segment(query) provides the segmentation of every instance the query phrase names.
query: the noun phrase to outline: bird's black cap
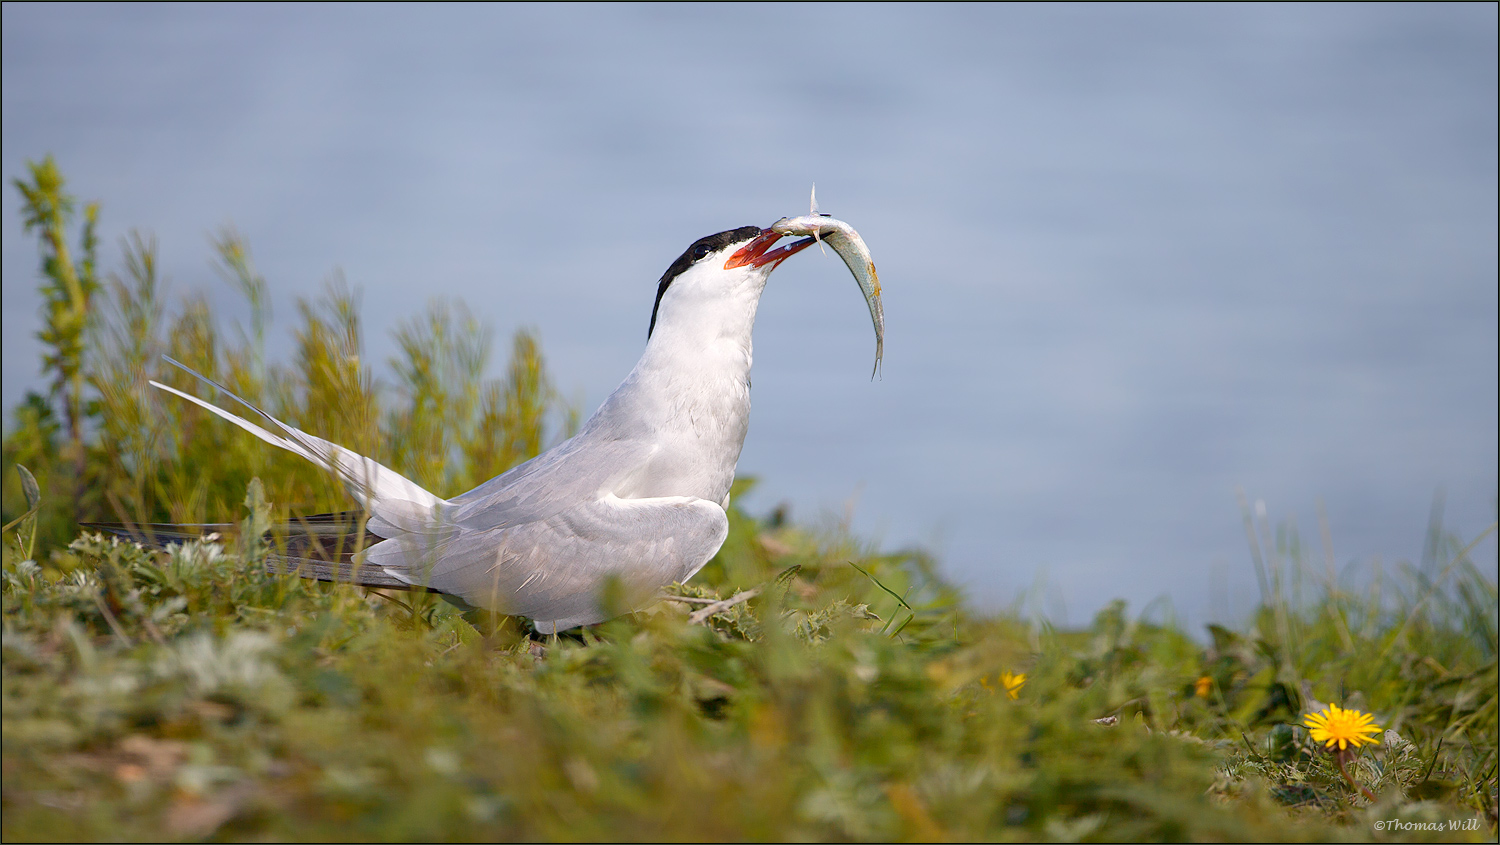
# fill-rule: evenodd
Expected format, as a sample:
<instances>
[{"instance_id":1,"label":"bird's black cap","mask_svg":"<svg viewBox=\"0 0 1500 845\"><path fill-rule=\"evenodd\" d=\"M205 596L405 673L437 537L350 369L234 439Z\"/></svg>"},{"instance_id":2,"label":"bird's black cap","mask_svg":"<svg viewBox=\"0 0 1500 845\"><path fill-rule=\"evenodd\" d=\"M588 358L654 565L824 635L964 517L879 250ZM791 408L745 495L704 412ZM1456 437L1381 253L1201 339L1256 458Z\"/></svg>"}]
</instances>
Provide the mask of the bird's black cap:
<instances>
[{"instance_id":1,"label":"bird's black cap","mask_svg":"<svg viewBox=\"0 0 1500 845\"><path fill-rule=\"evenodd\" d=\"M661 278L648 330L648 339L653 331L661 299L675 278L697 261L732 244L757 237L763 230L758 226L745 226L703 237L696 241L672 263Z\"/></svg>"}]
</instances>

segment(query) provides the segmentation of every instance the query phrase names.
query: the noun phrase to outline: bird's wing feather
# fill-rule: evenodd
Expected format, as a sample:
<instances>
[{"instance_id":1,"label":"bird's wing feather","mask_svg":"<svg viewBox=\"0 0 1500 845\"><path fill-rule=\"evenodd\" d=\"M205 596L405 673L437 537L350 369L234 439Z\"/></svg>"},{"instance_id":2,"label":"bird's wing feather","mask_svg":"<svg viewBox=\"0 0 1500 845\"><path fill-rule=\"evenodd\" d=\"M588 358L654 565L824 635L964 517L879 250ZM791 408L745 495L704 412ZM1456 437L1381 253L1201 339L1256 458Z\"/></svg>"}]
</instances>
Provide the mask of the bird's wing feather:
<instances>
[{"instance_id":1,"label":"bird's wing feather","mask_svg":"<svg viewBox=\"0 0 1500 845\"><path fill-rule=\"evenodd\" d=\"M475 606L532 618L544 633L605 620L597 590L610 576L619 577L625 600L637 608L647 603L660 585L689 579L718 551L728 533L727 515L717 504L691 497L623 499L608 495L560 510L546 518L505 528L479 531L460 528L440 542L427 545L428 538L405 537L379 544L368 551L368 563L418 584L456 595ZM430 568L418 562L430 559Z\"/></svg>"},{"instance_id":2,"label":"bird's wing feather","mask_svg":"<svg viewBox=\"0 0 1500 845\"><path fill-rule=\"evenodd\" d=\"M613 477L642 464L652 450L644 441L645 433L617 426L604 434L592 419L577 436L450 501L439 498L397 472L351 450L283 423L213 380L168 357L168 361L235 400L271 426L287 434L280 435L195 396L152 380L152 385L187 400L249 432L268 443L291 452L337 474L371 515L367 528L385 538L409 534L426 535L423 545L448 541L458 531L482 531L507 528L548 518L579 501L598 499Z\"/></svg>"},{"instance_id":3,"label":"bird's wing feather","mask_svg":"<svg viewBox=\"0 0 1500 845\"><path fill-rule=\"evenodd\" d=\"M443 500L390 468L339 445L306 433L278 420L221 385L167 356L166 360L230 397L287 435L282 437L234 414L196 397L155 381L149 382L154 386L185 399L246 430L263 440L300 456L338 475L367 510L379 516L383 503L404 503L406 508L430 511L444 504Z\"/></svg>"},{"instance_id":4,"label":"bird's wing feather","mask_svg":"<svg viewBox=\"0 0 1500 845\"><path fill-rule=\"evenodd\" d=\"M579 502L594 500L615 490L619 481L646 465L658 448L655 432L641 422L641 417L631 409L621 407L618 389L572 438L453 499L447 519L467 530L493 530L545 519Z\"/></svg>"},{"instance_id":5,"label":"bird's wing feather","mask_svg":"<svg viewBox=\"0 0 1500 845\"><path fill-rule=\"evenodd\" d=\"M595 499L610 491L612 480L645 462L651 448L633 440L601 440L580 435L454 499L450 519L466 529L477 531L500 529L547 518L583 500Z\"/></svg>"}]
</instances>

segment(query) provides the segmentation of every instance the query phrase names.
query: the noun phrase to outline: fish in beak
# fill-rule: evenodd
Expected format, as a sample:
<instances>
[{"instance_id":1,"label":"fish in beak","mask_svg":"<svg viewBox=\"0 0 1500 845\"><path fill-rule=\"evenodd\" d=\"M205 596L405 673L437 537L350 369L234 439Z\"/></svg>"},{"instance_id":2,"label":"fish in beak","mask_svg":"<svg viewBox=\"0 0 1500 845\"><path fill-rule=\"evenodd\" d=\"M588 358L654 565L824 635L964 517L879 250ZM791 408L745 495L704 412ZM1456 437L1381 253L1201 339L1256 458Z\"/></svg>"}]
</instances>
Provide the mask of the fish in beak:
<instances>
[{"instance_id":1,"label":"fish in beak","mask_svg":"<svg viewBox=\"0 0 1500 845\"><path fill-rule=\"evenodd\" d=\"M883 336L884 324L880 282L868 248L858 233L849 224L826 215L817 214L815 200L813 213L795 218L781 218L766 231L780 235L811 235L805 240L796 242L788 247L792 252L799 251L817 240L832 246L854 276L866 300L873 324L877 342L875 364L871 379L878 373L883 351ZM763 239L763 235L743 249L749 250Z\"/></svg>"}]
</instances>

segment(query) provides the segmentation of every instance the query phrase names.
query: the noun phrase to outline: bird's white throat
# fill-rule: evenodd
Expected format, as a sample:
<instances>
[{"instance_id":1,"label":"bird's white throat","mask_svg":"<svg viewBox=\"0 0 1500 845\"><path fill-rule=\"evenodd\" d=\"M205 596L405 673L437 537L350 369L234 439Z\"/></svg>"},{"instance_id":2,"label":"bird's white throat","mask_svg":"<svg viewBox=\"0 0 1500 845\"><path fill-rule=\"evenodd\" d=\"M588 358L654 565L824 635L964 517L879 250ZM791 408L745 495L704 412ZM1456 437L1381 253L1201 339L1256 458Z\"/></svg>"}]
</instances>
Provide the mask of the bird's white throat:
<instances>
[{"instance_id":1,"label":"bird's white throat","mask_svg":"<svg viewBox=\"0 0 1500 845\"><path fill-rule=\"evenodd\" d=\"M748 268L727 271L712 265L684 273L663 296L659 319L639 362L598 413L601 420L630 417L650 427L652 441L662 446L645 467L614 492L621 497L691 496L724 503L748 429L753 324L770 269Z\"/></svg>"}]
</instances>

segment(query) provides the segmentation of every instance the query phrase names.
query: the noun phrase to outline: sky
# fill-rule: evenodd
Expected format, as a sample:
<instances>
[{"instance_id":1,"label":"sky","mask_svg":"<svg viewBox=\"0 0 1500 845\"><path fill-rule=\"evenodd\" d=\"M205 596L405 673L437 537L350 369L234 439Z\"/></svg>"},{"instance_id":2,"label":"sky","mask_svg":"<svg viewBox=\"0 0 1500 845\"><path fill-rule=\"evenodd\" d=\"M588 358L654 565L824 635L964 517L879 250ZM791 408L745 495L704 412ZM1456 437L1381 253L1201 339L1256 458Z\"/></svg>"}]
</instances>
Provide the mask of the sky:
<instances>
[{"instance_id":1,"label":"sky","mask_svg":"<svg viewBox=\"0 0 1500 845\"><path fill-rule=\"evenodd\" d=\"M923 546L981 608L1018 606L1080 625L1112 598L1171 610L1185 624L1241 621L1258 596L1238 495L1316 545L1323 513L1341 578L1420 557L1433 498L1442 496L1444 527L1466 543L1495 520L1497 503L1497 15L1495 5L721 5L489 6L81 5L3 4L3 256L3 409L41 386L37 242L22 232L14 180L50 152L80 198L100 200L104 269L120 269L119 240L132 229L155 234L174 296L201 291L226 316L246 309L213 270L209 236L230 224L245 236L273 297L270 357L286 360L297 303L339 272L362 294L367 356L388 379L393 328L436 296L460 301L498 336L533 327L562 392L590 414L640 356L660 273L696 237L804 212L814 182L821 207L859 229L880 267L888 329L881 379L869 380L873 340L865 303L834 254L807 250L773 274L756 321L752 424L738 470L761 479L743 503L754 514L785 504L794 519L820 526L842 521L883 549ZM1494 567L1493 535L1475 556Z\"/></svg>"}]
</instances>

